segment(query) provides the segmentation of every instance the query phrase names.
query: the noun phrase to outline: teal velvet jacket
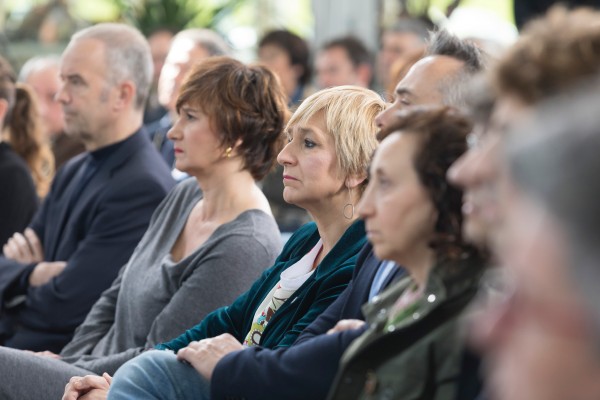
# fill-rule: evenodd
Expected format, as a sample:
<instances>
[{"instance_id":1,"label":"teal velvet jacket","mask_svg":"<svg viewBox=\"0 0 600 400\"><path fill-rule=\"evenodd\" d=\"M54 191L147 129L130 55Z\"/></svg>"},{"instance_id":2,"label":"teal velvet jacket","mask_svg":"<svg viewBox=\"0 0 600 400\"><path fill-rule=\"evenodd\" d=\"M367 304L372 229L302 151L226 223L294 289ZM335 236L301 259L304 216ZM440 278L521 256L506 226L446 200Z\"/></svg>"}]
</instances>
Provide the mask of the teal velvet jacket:
<instances>
[{"instance_id":1,"label":"teal velvet jacket","mask_svg":"<svg viewBox=\"0 0 600 400\"><path fill-rule=\"evenodd\" d=\"M270 320L262 335L261 346L267 348L289 347L301 332L339 296L351 279L357 255L366 241L363 221L355 221L346 231L308 279L277 311ZM197 325L171 341L157 345L157 349L177 351L191 342L217 336L224 333L230 333L241 343L249 331L256 311L265 297L279 281L281 272L297 262L316 245L320 238L315 222L311 222L298 229L287 242L273 266L264 272L248 291L240 296L229 306L220 308L209 314Z\"/></svg>"}]
</instances>

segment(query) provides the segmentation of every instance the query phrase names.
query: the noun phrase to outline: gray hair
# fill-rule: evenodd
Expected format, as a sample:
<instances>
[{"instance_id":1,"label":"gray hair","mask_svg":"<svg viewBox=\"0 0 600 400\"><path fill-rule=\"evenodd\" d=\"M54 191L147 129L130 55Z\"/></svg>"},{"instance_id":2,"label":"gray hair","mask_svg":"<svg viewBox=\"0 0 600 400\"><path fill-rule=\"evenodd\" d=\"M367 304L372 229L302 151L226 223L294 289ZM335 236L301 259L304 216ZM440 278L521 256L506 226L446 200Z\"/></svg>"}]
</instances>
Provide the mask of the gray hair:
<instances>
[{"instance_id":1,"label":"gray hair","mask_svg":"<svg viewBox=\"0 0 600 400\"><path fill-rule=\"evenodd\" d=\"M569 268L582 291L586 303L594 317L594 323L600 335L600 293L597 288L600 283L600 204L600 156L600 114L597 107L600 102L600 81L596 80L556 98L541 104L531 122L516 129L506 149L506 156L511 177L521 190L543 207L561 227L566 235L569 255Z\"/></svg>"},{"instance_id":2,"label":"gray hair","mask_svg":"<svg viewBox=\"0 0 600 400\"><path fill-rule=\"evenodd\" d=\"M210 56L231 56L231 49L225 40L220 35L213 31L208 29L193 28L191 29L187 29L180 32L174 37L173 42L174 43L179 39L187 39L192 41L197 46L204 48Z\"/></svg>"},{"instance_id":3,"label":"gray hair","mask_svg":"<svg viewBox=\"0 0 600 400\"><path fill-rule=\"evenodd\" d=\"M400 18L390 27L383 32L385 33L412 34L419 38L422 42L426 42L429 36L429 29L431 25L419 19L411 18L405 18Z\"/></svg>"},{"instance_id":4,"label":"gray hair","mask_svg":"<svg viewBox=\"0 0 600 400\"><path fill-rule=\"evenodd\" d=\"M139 31L127 25L115 23L102 23L80 30L72 36L71 42L84 39L93 39L101 41L105 46L106 57L107 77L110 84L115 84L126 79L132 81L136 87L135 108L143 109L150 89L153 71L153 64L150 49L147 41Z\"/></svg>"},{"instance_id":5,"label":"gray hair","mask_svg":"<svg viewBox=\"0 0 600 400\"><path fill-rule=\"evenodd\" d=\"M442 28L436 32L432 32L427 50L427 56L445 56L450 57L462 62L464 65L456 75L449 76L442 80L440 90L443 97L443 104L459 108L465 108L469 85L468 84L476 74L485 69L485 57L481 50L473 43L466 40L462 40Z\"/></svg>"},{"instance_id":6,"label":"gray hair","mask_svg":"<svg viewBox=\"0 0 600 400\"><path fill-rule=\"evenodd\" d=\"M29 59L24 63L20 70L18 77L18 82L25 82L29 77L33 73L49 68L60 68L60 55L45 55L43 56L36 56Z\"/></svg>"}]
</instances>

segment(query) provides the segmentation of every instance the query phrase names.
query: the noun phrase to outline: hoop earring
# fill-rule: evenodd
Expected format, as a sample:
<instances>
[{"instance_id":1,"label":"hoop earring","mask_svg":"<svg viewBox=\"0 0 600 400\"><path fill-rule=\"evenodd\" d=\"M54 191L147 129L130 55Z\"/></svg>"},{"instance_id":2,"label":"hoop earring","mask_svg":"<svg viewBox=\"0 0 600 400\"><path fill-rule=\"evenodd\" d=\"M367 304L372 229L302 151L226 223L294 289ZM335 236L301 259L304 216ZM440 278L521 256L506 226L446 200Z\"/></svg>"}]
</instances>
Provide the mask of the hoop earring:
<instances>
[{"instance_id":1,"label":"hoop earring","mask_svg":"<svg viewBox=\"0 0 600 400\"><path fill-rule=\"evenodd\" d=\"M228 147L225 151L225 154L226 158L230 158L231 157L232 147Z\"/></svg>"},{"instance_id":2,"label":"hoop earring","mask_svg":"<svg viewBox=\"0 0 600 400\"><path fill-rule=\"evenodd\" d=\"M354 218L355 209L354 204L351 203L351 191L347 186L349 198L349 202L344 205L343 211L343 215L346 219L351 220Z\"/></svg>"}]
</instances>

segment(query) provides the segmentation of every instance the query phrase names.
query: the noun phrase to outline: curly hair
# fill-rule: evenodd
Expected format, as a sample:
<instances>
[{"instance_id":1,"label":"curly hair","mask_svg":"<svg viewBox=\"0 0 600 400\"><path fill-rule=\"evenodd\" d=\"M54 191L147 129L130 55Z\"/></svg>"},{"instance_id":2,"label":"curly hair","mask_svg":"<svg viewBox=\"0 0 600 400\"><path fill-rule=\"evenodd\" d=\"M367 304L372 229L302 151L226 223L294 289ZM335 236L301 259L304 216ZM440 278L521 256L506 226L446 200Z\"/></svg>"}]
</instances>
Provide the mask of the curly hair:
<instances>
[{"instance_id":1,"label":"curly hair","mask_svg":"<svg viewBox=\"0 0 600 400\"><path fill-rule=\"evenodd\" d=\"M430 245L435 252L438 260L455 260L466 254L479 254L478 250L463 239L462 232L462 191L458 188L450 185L447 180L446 175L448 169L467 149L466 137L472 131L472 123L468 118L457 110L446 106L416 106L396 112L388 128L380 134L380 140L397 131L401 131L405 134L415 135L418 139L413 161L413 165L421 183L425 187L438 214L437 220L435 224L435 233Z\"/></svg>"},{"instance_id":2,"label":"curly hair","mask_svg":"<svg viewBox=\"0 0 600 400\"><path fill-rule=\"evenodd\" d=\"M222 147L234 147L237 141L242 140L238 150L243 160L243 168L249 171L256 180L262 179L274 165L276 157L283 145L283 131L289 116L285 94L275 75L264 66L246 66L241 62L229 57L222 56L208 58L195 65L183 84L176 105L177 112L185 104L197 106L207 115L214 130L220 135Z\"/></svg>"},{"instance_id":3,"label":"curly hair","mask_svg":"<svg viewBox=\"0 0 600 400\"><path fill-rule=\"evenodd\" d=\"M493 70L493 83L500 95L510 95L515 96L526 104L534 104L545 98L553 96L565 89L587 77L591 77L600 72L600 12L587 8L580 8L570 11L561 6L555 6L543 17L534 20L526 25L521 37L505 54Z\"/></svg>"}]
</instances>

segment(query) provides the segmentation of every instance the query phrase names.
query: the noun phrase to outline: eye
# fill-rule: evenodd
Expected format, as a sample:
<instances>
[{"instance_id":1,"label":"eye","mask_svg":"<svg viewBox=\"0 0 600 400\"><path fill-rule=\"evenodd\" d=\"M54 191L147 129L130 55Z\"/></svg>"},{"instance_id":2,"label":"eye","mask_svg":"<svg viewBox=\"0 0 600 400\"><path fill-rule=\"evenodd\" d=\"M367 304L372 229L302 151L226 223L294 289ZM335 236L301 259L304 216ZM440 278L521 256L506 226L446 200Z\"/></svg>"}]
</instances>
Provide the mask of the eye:
<instances>
[{"instance_id":1,"label":"eye","mask_svg":"<svg viewBox=\"0 0 600 400\"><path fill-rule=\"evenodd\" d=\"M184 112L184 113L186 117L186 119L191 120L197 119L195 117L195 116L188 112Z\"/></svg>"},{"instance_id":2,"label":"eye","mask_svg":"<svg viewBox=\"0 0 600 400\"><path fill-rule=\"evenodd\" d=\"M379 176L377 179L378 186L382 189L386 189L390 187L392 183L391 180L384 176Z\"/></svg>"},{"instance_id":3,"label":"eye","mask_svg":"<svg viewBox=\"0 0 600 400\"><path fill-rule=\"evenodd\" d=\"M406 106L410 106L411 104L411 102L405 98L400 98L399 101L402 105Z\"/></svg>"},{"instance_id":4,"label":"eye","mask_svg":"<svg viewBox=\"0 0 600 400\"><path fill-rule=\"evenodd\" d=\"M316 143L308 139L305 139L304 141L304 145L305 147L311 149L309 148L314 148L316 145Z\"/></svg>"}]
</instances>

